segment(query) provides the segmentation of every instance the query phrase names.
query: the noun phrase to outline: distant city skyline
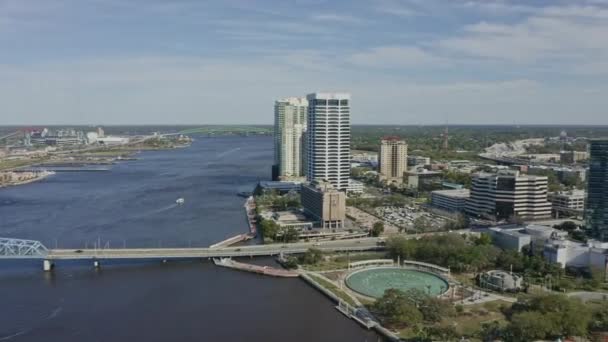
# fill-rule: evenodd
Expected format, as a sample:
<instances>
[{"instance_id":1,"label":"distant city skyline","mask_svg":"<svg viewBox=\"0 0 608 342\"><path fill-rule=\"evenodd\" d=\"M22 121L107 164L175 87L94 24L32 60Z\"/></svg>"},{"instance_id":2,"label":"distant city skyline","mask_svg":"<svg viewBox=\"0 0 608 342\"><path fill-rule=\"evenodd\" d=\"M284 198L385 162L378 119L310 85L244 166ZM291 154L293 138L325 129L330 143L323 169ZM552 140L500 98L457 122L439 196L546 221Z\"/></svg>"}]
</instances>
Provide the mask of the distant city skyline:
<instances>
[{"instance_id":1,"label":"distant city skyline","mask_svg":"<svg viewBox=\"0 0 608 342\"><path fill-rule=\"evenodd\" d=\"M372 0L334 1L314 0L278 1L232 0L212 2L189 0L55 0L0 0L0 125L238 124L273 124L272 104L277 99L314 92L347 92L353 94L353 124L427 125L432 124L608 124L606 93L608 89L608 2L604 0L536 0Z\"/></svg>"}]
</instances>

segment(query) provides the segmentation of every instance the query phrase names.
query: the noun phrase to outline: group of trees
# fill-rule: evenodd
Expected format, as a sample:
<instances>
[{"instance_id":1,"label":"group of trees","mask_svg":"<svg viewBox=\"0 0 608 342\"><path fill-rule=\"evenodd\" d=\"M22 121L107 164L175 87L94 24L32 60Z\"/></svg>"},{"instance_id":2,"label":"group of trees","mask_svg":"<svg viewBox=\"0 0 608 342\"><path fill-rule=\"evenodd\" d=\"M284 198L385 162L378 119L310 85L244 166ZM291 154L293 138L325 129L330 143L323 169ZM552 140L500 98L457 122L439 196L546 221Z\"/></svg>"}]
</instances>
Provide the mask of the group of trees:
<instances>
[{"instance_id":1,"label":"group of trees","mask_svg":"<svg viewBox=\"0 0 608 342\"><path fill-rule=\"evenodd\" d=\"M450 268L455 271L474 272L494 267L498 258L501 253L501 250L491 245L491 239L484 237L477 239L470 240L457 234L447 234L439 236L428 236L417 239L411 239L401 236L392 237L387 242L387 249L392 257L399 257L403 259L410 259L432 263Z\"/></svg>"},{"instance_id":2,"label":"group of trees","mask_svg":"<svg viewBox=\"0 0 608 342\"><path fill-rule=\"evenodd\" d=\"M483 324L475 335L483 341L501 340L507 342L520 342L547 339L553 340L560 338L577 336L584 337L595 331L606 331L608 327L608 305L590 306L586 305L577 299L558 294L542 294L521 299L511 307L506 307L502 310L507 320L506 324L495 321ZM397 328L411 328L416 341L458 341L461 337L452 326L447 326L439 323L457 315L458 310L450 302L429 296L418 290L403 291L395 289L388 289L371 307L372 312L387 326Z\"/></svg>"},{"instance_id":3,"label":"group of trees","mask_svg":"<svg viewBox=\"0 0 608 342\"><path fill-rule=\"evenodd\" d=\"M482 325L480 336L484 341L492 341L498 339L506 341L530 341L544 339L554 339L572 336L587 336L588 332L603 331L608 328L608 303L597 309L586 305L579 300L558 294L534 296L521 300L505 311L508 322L507 326L502 326L495 322Z\"/></svg>"},{"instance_id":4,"label":"group of trees","mask_svg":"<svg viewBox=\"0 0 608 342\"><path fill-rule=\"evenodd\" d=\"M268 219L259 219L258 221L260 222L259 227L264 238L274 241L287 242L293 242L298 241L299 235L298 231L293 228L283 228L278 225L275 221Z\"/></svg>"},{"instance_id":5,"label":"group of trees","mask_svg":"<svg viewBox=\"0 0 608 342\"><path fill-rule=\"evenodd\" d=\"M260 207L265 207L281 211L286 210L292 208L297 208L301 206L300 198L297 193L289 193L284 195L280 195L275 192L268 192L256 197L256 204Z\"/></svg>"},{"instance_id":6,"label":"group of trees","mask_svg":"<svg viewBox=\"0 0 608 342\"><path fill-rule=\"evenodd\" d=\"M429 296L418 290L412 289L405 292L397 289L388 289L381 298L378 299L371 308L375 315L387 326L399 328L407 327L411 329L416 337L411 341L447 341L458 340L460 337L454 327L450 325L445 325L437 324L445 319L456 315L457 311L451 302Z\"/></svg>"}]
</instances>

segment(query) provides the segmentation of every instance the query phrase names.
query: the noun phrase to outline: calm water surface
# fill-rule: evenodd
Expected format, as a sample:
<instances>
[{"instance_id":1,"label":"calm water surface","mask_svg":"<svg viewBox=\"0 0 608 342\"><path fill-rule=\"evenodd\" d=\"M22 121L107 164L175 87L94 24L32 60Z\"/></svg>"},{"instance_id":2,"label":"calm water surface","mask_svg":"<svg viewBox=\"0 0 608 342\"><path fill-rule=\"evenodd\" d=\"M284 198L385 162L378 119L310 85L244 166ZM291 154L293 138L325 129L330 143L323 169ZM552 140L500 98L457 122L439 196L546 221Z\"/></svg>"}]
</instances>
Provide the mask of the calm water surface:
<instances>
[{"instance_id":1,"label":"calm water surface","mask_svg":"<svg viewBox=\"0 0 608 342\"><path fill-rule=\"evenodd\" d=\"M86 262L60 262L53 273L42 273L40 261L0 261L0 341L371 341L379 341L379 336L363 329L337 312L330 301L298 279L277 279L218 268L207 262L113 264L96 271ZM236 196L236 192L250 189L259 180L268 178L272 157L272 140L268 137L198 138L191 147L179 150L145 152L138 155L138 160L114 165L109 172L60 173L40 182L18 187L0 189L0 236L41 240L48 247L73 248L91 247L96 240L109 247L205 246L246 230L242 198ZM174 201L182 196L185 200L185 205L176 206ZM256 258L255 263L273 261Z\"/></svg>"}]
</instances>

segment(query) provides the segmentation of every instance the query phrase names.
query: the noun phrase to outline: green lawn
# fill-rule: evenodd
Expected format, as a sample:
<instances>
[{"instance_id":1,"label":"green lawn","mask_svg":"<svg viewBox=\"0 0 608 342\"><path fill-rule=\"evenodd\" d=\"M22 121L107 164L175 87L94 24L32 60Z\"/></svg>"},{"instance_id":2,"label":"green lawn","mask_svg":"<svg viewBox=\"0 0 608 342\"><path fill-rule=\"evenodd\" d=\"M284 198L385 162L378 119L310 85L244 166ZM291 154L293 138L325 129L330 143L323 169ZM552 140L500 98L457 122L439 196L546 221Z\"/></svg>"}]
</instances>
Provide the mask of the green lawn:
<instances>
[{"instance_id":1,"label":"green lawn","mask_svg":"<svg viewBox=\"0 0 608 342\"><path fill-rule=\"evenodd\" d=\"M309 276L322 286L334 294L347 303L354 307L358 306L357 305L353 299L347 294L342 290L338 288L335 284L328 281L322 277L321 277L317 275L309 274Z\"/></svg>"}]
</instances>

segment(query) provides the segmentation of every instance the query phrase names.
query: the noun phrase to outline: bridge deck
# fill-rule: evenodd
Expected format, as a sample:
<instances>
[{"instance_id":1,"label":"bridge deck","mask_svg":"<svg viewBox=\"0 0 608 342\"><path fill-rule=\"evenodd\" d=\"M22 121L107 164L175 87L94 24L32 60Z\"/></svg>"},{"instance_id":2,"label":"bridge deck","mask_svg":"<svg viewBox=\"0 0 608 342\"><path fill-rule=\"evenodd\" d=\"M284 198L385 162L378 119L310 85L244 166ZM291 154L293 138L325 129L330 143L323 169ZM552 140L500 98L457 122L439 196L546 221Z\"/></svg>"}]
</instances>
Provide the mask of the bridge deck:
<instances>
[{"instance_id":1,"label":"bridge deck","mask_svg":"<svg viewBox=\"0 0 608 342\"><path fill-rule=\"evenodd\" d=\"M306 252L309 248L314 248L329 252L365 251L381 249L377 244L377 239L367 239L355 241L333 241L320 244L316 243L302 243L279 245L263 245L221 248L157 248L147 249L143 248L123 249L50 249L45 259L58 260L99 259L166 259L211 258L248 256L270 256L277 255L281 253L289 254Z\"/></svg>"}]
</instances>

